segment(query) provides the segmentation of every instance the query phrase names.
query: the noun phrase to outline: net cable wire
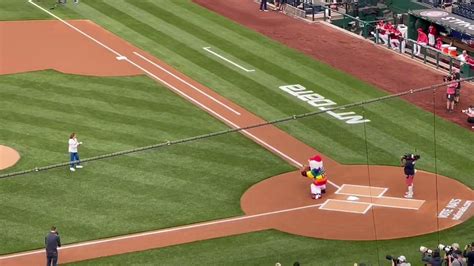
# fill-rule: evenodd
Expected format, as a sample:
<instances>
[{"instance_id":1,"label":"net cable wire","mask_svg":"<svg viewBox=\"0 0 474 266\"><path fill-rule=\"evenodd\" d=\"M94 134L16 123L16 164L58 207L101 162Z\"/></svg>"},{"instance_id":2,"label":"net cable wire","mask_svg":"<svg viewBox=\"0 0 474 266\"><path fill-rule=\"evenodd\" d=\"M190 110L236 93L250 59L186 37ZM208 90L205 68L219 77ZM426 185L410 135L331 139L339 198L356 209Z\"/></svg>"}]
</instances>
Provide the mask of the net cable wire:
<instances>
[{"instance_id":1,"label":"net cable wire","mask_svg":"<svg viewBox=\"0 0 474 266\"><path fill-rule=\"evenodd\" d=\"M416 89L412 89L394 94L384 96L347 104L322 110L298 114L282 118L265 122L237 128L232 128L216 132L175 140L169 141L142 147L105 154L78 160L79 161L71 161L47 165L25 170L8 173L0 175L0 179L16 176L25 175L30 173L34 173L67 166L73 163L83 163L106 159L150 150L164 148L173 145L181 144L233 133L261 127L271 125L277 124L294 120L313 116L325 113L330 111L341 110L358 106L361 106L389 99L436 89L457 82L463 82L473 80L474 76L453 81L445 82Z\"/></svg>"}]
</instances>

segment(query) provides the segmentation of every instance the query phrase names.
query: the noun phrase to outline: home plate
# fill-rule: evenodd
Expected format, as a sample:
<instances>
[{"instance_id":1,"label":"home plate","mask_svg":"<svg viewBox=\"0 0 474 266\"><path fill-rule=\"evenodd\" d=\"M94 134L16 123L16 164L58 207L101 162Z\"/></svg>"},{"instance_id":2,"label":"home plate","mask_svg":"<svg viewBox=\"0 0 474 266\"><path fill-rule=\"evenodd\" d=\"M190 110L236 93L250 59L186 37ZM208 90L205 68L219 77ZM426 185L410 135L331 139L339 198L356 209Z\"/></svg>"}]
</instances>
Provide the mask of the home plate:
<instances>
[{"instance_id":1,"label":"home plate","mask_svg":"<svg viewBox=\"0 0 474 266\"><path fill-rule=\"evenodd\" d=\"M116 59L119 60L125 60L128 58L125 56L117 56Z\"/></svg>"},{"instance_id":2,"label":"home plate","mask_svg":"<svg viewBox=\"0 0 474 266\"><path fill-rule=\"evenodd\" d=\"M355 201L359 200L359 198L355 196L351 196L347 197L347 200L351 201Z\"/></svg>"}]
</instances>

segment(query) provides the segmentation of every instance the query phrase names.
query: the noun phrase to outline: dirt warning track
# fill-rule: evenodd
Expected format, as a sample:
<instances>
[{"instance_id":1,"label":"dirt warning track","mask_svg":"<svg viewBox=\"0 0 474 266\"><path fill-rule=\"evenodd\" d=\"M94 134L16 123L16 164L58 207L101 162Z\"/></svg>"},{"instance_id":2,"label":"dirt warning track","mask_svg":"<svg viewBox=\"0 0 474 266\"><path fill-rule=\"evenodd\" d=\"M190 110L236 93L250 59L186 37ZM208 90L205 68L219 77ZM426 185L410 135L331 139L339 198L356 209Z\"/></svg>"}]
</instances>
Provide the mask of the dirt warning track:
<instances>
[{"instance_id":1,"label":"dirt warning track","mask_svg":"<svg viewBox=\"0 0 474 266\"><path fill-rule=\"evenodd\" d=\"M365 240L397 238L427 233L457 225L472 216L472 208L467 208L457 221L451 216L438 220L438 207L449 203L453 198L461 200L461 204L474 200L472 190L449 178L422 172L418 174L415 182L416 198L423 201L414 206L402 199L394 200L389 197L398 198L403 194L404 187L400 169L394 167L370 166L370 180L367 166L351 166L341 165L323 155L332 184L324 198L316 202L309 197L309 179L302 178L297 171L273 177L254 185L242 196L241 203L245 215L231 218L142 233L67 245L60 249L61 262L64 263L162 247L274 228L290 233L328 239L354 239ZM145 74L156 81L164 84L179 95L233 128L242 127L265 122L260 118L172 68L146 52L137 48L89 21L71 21L66 24L58 21L37 21L33 22L0 22L0 31L6 32L7 49L3 55L12 63L3 65L0 74L51 68L71 74L110 75L127 75ZM274 126L268 126L242 131L244 135L299 168L317 151ZM32 60L23 61L21 52L15 52L16 43L37 43L37 50L43 49L31 31L47 31L51 27L56 29L47 36L57 49L66 49L57 53L62 56L52 56L53 64L46 60L34 62L34 67L27 66ZM44 250L37 250L29 252L0 256L0 265L35 265L44 262ZM107 64L107 71L91 68L91 48L95 54L93 59L103 58ZM411 230L397 226L409 216L413 222ZM66 46L61 43L74 35L75 42ZM435 196L436 185L445 187L442 194ZM348 195L355 196L358 200L347 200ZM347 207L360 204L364 210L359 207ZM324 225L327 230L319 230ZM377 236L373 231L377 227ZM7 29L14 26L14 31Z\"/></svg>"}]
</instances>

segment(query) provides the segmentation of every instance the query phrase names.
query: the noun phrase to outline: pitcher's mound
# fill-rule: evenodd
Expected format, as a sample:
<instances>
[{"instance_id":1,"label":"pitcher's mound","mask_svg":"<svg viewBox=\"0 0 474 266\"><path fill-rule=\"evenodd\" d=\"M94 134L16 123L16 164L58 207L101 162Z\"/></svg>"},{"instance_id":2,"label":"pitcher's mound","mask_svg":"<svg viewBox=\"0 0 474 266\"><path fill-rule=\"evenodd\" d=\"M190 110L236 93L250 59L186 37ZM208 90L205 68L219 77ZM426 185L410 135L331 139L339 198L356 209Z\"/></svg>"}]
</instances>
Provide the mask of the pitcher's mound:
<instances>
[{"instance_id":1,"label":"pitcher's mound","mask_svg":"<svg viewBox=\"0 0 474 266\"><path fill-rule=\"evenodd\" d=\"M20 159L20 157L19 153L15 150L11 148L6 146L0 145L0 170L2 170L12 166Z\"/></svg>"}]
</instances>

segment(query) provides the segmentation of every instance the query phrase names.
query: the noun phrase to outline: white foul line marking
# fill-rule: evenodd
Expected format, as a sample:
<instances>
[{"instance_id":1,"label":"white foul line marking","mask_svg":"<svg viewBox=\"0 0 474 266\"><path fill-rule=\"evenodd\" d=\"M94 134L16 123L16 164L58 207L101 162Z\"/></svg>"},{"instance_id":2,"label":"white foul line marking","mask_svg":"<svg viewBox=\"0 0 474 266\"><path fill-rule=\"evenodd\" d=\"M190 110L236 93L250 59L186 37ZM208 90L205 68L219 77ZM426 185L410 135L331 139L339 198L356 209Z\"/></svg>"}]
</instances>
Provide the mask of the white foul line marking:
<instances>
[{"instance_id":1,"label":"white foul line marking","mask_svg":"<svg viewBox=\"0 0 474 266\"><path fill-rule=\"evenodd\" d=\"M123 60L127 59L127 57L123 56L117 56L116 59L120 61Z\"/></svg>"},{"instance_id":2,"label":"white foul line marking","mask_svg":"<svg viewBox=\"0 0 474 266\"><path fill-rule=\"evenodd\" d=\"M253 72L256 70L252 69L247 69L236 63L215 52L210 50L212 48L210 47L203 47L203 49L212 54L233 65L247 72Z\"/></svg>"},{"instance_id":3,"label":"white foul line marking","mask_svg":"<svg viewBox=\"0 0 474 266\"><path fill-rule=\"evenodd\" d=\"M29 0L29 2L38 8L57 19L68 26L101 46L111 52L115 54L117 58L119 57L133 65L141 70L150 76L164 84L177 92L184 97L188 99L219 118L234 128L240 128L240 127L209 108L181 91L170 84L159 78L155 75L150 72L119 53L86 33L57 16L33 2ZM302 164L267 143L246 130L242 130L242 132L256 141L260 143L264 146L286 159L299 168L303 166ZM339 189L339 186L333 182L329 181L327 182ZM211 47L204 47L204 49L212 53L215 53L206 49ZM243 68L245 71L255 71L253 70L248 70ZM240 69L242 67L236 64ZM220 57L220 55L216 54ZM234 62L230 61L234 64Z\"/></svg>"},{"instance_id":4,"label":"white foul line marking","mask_svg":"<svg viewBox=\"0 0 474 266\"><path fill-rule=\"evenodd\" d=\"M204 95L232 112L238 115L240 115L240 113L212 96L203 91L191 84L179 77L174 74L161 66L152 61L140 54L136 52L133 52L133 53L149 63L163 71L193 89Z\"/></svg>"},{"instance_id":5,"label":"white foul line marking","mask_svg":"<svg viewBox=\"0 0 474 266\"><path fill-rule=\"evenodd\" d=\"M177 227L135 234L99 240L96 240L69 245L58 248L61 250L104 243L123 240L152 235L156 235L189 229L208 226L213 225L245 220L271 215L283 213L305 209L321 206L323 204L314 204L310 205L298 207L275 211L251 215L243 216L208 222ZM44 249L40 249L42 250L37 250L9 255L4 256L0 256L0 261L7 259L35 254L44 253Z\"/></svg>"},{"instance_id":6,"label":"white foul line marking","mask_svg":"<svg viewBox=\"0 0 474 266\"><path fill-rule=\"evenodd\" d=\"M182 92L178 89L165 81L159 78L155 75L129 59L125 57L125 59L123 59L144 72L145 73L156 80L157 80L169 87L181 95L222 120L232 127L235 128L240 128L239 126L225 118L208 107L204 105L188 95ZM85 36L114 54L118 57L123 57L118 52L99 41L69 23L33 2L29 0L29 2L37 7L60 21L81 34ZM242 130L242 132L253 139L284 158L289 161L294 165L298 167L302 167L302 164L267 143L246 130ZM334 183L330 182L331 184L335 185Z\"/></svg>"},{"instance_id":7,"label":"white foul line marking","mask_svg":"<svg viewBox=\"0 0 474 266\"><path fill-rule=\"evenodd\" d=\"M45 9L37 4L32 1L34 0L29 0L28 2L33 5L45 12L53 17L57 19L69 27L73 29L94 42L98 44L109 51L113 53L118 57L122 57L122 55L118 53L118 52L92 37L66 21L55 15L49 11Z\"/></svg>"}]
</instances>

